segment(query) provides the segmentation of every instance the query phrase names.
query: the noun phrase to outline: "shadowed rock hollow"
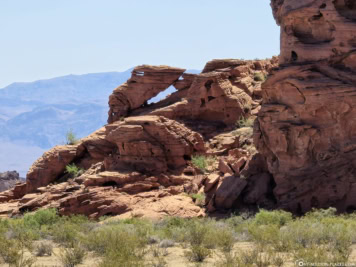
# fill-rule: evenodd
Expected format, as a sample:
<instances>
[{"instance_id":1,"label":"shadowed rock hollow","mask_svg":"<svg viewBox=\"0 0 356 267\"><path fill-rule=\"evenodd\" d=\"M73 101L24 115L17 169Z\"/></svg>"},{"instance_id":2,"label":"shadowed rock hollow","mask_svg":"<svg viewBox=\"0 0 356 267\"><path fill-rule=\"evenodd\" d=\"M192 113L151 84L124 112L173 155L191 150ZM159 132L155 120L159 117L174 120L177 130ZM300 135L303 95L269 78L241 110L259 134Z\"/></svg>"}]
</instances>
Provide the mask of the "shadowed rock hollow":
<instances>
[{"instance_id":1,"label":"shadowed rock hollow","mask_svg":"<svg viewBox=\"0 0 356 267\"><path fill-rule=\"evenodd\" d=\"M127 82L115 89L109 99L109 111L108 124L74 145L58 146L51 149L35 162L28 173L26 183L16 185L14 189L0 194L0 213L4 215L12 215L45 207L56 207L62 215L77 213L97 218L104 215L119 215L123 217L141 216L148 217L176 216L189 217L202 216L207 212L252 206L273 207L275 203L272 193L273 181L261 156L254 148L252 141L252 128L242 124L254 119L259 110L262 97L261 84L267 74L278 65L277 58L270 60L245 61L239 60L214 60L208 63L201 74L188 74L182 69L165 66L139 66L134 69L131 77ZM147 104L147 101L172 85L178 90L156 104ZM75 164L84 170L77 177L72 177L65 171L67 164ZM193 162L199 156L204 156L207 166L199 168ZM237 120L242 120L241 128L236 129ZM194 194L205 198L195 200Z\"/></svg>"}]
</instances>

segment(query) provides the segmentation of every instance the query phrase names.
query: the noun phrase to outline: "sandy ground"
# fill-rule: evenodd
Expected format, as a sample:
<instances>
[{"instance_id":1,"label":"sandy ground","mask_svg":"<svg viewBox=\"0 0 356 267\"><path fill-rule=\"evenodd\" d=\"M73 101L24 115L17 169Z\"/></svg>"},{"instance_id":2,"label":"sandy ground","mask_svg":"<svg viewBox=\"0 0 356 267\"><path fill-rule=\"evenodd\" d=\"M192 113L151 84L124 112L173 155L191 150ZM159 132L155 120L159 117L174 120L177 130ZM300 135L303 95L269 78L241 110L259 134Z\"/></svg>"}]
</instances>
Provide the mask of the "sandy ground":
<instances>
[{"instance_id":1,"label":"sandy ground","mask_svg":"<svg viewBox=\"0 0 356 267\"><path fill-rule=\"evenodd\" d=\"M166 267L179 267L196 266L194 262L189 262L183 253L188 250L180 246L174 246L176 247L167 248L165 254L164 258L167 264ZM63 267L57 255L61 252L59 247L54 247L52 256L37 257L37 261L35 262L34 266L41 267ZM217 262L221 260L222 256L219 252L214 250L211 256L204 261L200 266L215 267ZM95 267L101 259L89 254L86 258L83 264L77 265L79 267ZM253 248L253 243L245 242L240 242L234 247L234 251L248 250ZM352 249L352 253L349 260L349 264L355 264L350 266L356 266L356 245L353 245ZM152 266L150 264L154 258L151 252L147 252L146 259L147 266ZM288 267L297 266L295 262L289 261L284 266ZM0 267L7 267L7 264L0 264ZM26 256L31 256L31 253L26 253Z\"/></svg>"}]
</instances>

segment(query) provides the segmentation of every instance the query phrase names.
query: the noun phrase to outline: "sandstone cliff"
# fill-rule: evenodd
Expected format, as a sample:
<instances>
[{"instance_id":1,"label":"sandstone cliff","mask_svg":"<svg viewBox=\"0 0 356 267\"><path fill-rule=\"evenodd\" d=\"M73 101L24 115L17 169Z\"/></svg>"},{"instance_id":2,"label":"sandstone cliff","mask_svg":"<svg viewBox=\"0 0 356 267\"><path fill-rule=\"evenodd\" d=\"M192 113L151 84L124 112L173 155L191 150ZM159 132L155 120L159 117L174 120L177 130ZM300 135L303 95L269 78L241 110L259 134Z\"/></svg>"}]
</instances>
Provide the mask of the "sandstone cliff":
<instances>
[{"instance_id":1,"label":"sandstone cliff","mask_svg":"<svg viewBox=\"0 0 356 267\"><path fill-rule=\"evenodd\" d=\"M281 27L281 43L280 68L272 73L266 83L262 86L263 104L258 116L259 125L256 129L255 140L258 148L268 161L268 168L274 177L276 185L274 193L280 207L299 213L303 213L313 208L337 207L341 211L353 211L356 207L355 195L356 191L355 166L356 144L356 123L355 119L356 105L356 75L355 71L356 9L355 1L341 0L272 0L271 4L277 22Z\"/></svg>"},{"instance_id":2,"label":"sandstone cliff","mask_svg":"<svg viewBox=\"0 0 356 267\"><path fill-rule=\"evenodd\" d=\"M16 185L14 189L0 194L0 214L10 215L45 207L56 207L61 214L81 213L96 218L106 215L161 217L166 215L187 217L202 216L206 212L252 206L273 207L275 203L272 193L273 180L261 155L255 150L251 140L252 136L252 128L246 122L254 119L259 110L262 97L261 85L266 75L278 65L277 58L270 60L247 61L239 60L214 60L208 63L201 74L188 74L182 69L165 66L138 66L132 72L132 76L127 82L115 89L109 99L109 109L108 124L74 145L54 147L35 162L28 173L26 183ZM147 104L148 100L172 85L178 90L157 104ZM74 164L83 170L78 173L78 177L72 177L65 171L68 164ZM203 168L193 162L200 158L208 165ZM194 195L205 196L202 200ZM240 128L236 129L237 120Z\"/></svg>"}]
</instances>

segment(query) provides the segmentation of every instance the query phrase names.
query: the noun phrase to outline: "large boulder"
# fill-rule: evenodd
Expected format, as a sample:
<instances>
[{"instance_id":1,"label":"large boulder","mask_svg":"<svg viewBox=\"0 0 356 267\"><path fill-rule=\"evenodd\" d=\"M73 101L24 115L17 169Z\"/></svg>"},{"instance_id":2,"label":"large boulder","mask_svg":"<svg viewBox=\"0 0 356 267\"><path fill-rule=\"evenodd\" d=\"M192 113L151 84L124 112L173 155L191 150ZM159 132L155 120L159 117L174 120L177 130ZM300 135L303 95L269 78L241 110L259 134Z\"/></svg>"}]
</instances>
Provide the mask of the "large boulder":
<instances>
[{"instance_id":1,"label":"large boulder","mask_svg":"<svg viewBox=\"0 0 356 267\"><path fill-rule=\"evenodd\" d=\"M108 168L120 169L120 167L126 167L130 166L135 170L145 173L151 172L158 173L163 173L170 169L177 169L185 166L193 154L198 153L203 153L205 149L204 141L201 135L188 129L183 125L177 122L164 117L154 116L142 116L140 117L131 117L126 119L108 134L107 139L111 142L116 144L118 151L116 161L117 167L113 166Z\"/></svg>"},{"instance_id":2,"label":"large boulder","mask_svg":"<svg viewBox=\"0 0 356 267\"><path fill-rule=\"evenodd\" d=\"M337 207L341 211L353 211L356 207L355 191L356 175L355 169L356 143L356 81L355 58L356 14L351 1L327 0L320 1L300 0L272 0L272 6L276 20L281 26L281 45L280 68L272 73L263 86L263 104L258 116L259 127L256 128L255 141L260 152L266 157L269 170L273 175L276 185L274 192L280 207L299 213L303 213L315 208Z\"/></svg>"}]
</instances>

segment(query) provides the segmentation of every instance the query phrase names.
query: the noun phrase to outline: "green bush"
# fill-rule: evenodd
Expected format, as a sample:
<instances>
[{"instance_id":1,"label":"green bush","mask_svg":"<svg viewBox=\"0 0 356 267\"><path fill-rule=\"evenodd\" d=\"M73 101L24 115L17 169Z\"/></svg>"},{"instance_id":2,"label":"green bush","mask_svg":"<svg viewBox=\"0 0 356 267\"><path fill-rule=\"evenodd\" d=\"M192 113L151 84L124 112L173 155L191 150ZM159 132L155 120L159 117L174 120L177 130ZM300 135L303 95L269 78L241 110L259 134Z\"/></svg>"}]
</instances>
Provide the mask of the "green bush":
<instances>
[{"instance_id":1,"label":"green bush","mask_svg":"<svg viewBox=\"0 0 356 267\"><path fill-rule=\"evenodd\" d=\"M232 250L235 243L234 232L229 228L218 228L214 231L213 235L214 234L217 241L217 247L224 252L229 252Z\"/></svg>"},{"instance_id":2,"label":"green bush","mask_svg":"<svg viewBox=\"0 0 356 267\"><path fill-rule=\"evenodd\" d=\"M25 227L32 228L41 229L42 226L51 226L55 224L59 220L59 216L56 209L41 209L33 213L26 213L23 218L24 223Z\"/></svg>"},{"instance_id":3,"label":"green bush","mask_svg":"<svg viewBox=\"0 0 356 267\"><path fill-rule=\"evenodd\" d=\"M247 127L253 127L255 119L256 118L248 117L250 118L246 118L242 116L238 119L240 120L237 120L236 124L235 124L237 129Z\"/></svg>"},{"instance_id":4,"label":"green bush","mask_svg":"<svg viewBox=\"0 0 356 267\"><path fill-rule=\"evenodd\" d=\"M76 242L72 244L71 248L62 248L58 256L59 259L63 266L64 267L73 267L78 265L82 263L87 255L87 251L84 248L80 243Z\"/></svg>"},{"instance_id":5,"label":"green bush","mask_svg":"<svg viewBox=\"0 0 356 267\"><path fill-rule=\"evenodd\" d=\"M266 80L267 76L268 75L266 75L261 72L255 72L254 75L254 80L258 82L264 82Z\"/></svg>"},{"instance_id":6,"label":"green bush","mask_svg":"<svg viewBox=\"0 0 356 267\"><path fill-rule=\"evenodd\" d=\"M84 242L86 246L89 250L93 251L99 255L103 255L102 261L100 262L99 266L139 266L143 265L143 256L145 252L145 248L148 242L148 232L132 224L117 223L104 226L89 233ZM116 261L117 265L113 265Z\"/></svg>"},{"instance_id":7,"label":"green bush","mask_svg":"<svg viewBox=\"0 0 356 267\"><path fill-rule=\"evenodd\" d=\"M69 174L71 178L75 178L83 174L84 172L84 170L83 169L78 167L75 163L71 163L73 164L68 164L66 167L66 173L68 173Z\"/></svg>"},{"instance_id":8,"label":"green bush","mask_svg":"<svg viewBox=\"0 0 356 267\"><path fill-rule=\"evenodd\" d=\"M185 256L191 261L198 262L202 262L211 255L211 249L215 248L217 244L217 236L214 234L215 226L212 220L206 219L191 219L186 226L186 236L185 240L189 243L188 249L185 253Z\"/></svg>"},{"instance_id":9,"label":"green bush","mask_svg":"<svg viewBox=\"0 0 356 267\"><path fill-rule=\"evenodd\" d=\"M12 233L4 233L0 235L0 258L6 263L10 266L21 267L30 267L35 263L36 259L35 257L29 257L25 255L26 250L27 251L33 252L33 237L31 233L24 228L19 228L15 227L9 231ZM6 238L6 235L11 236Z\"/></svg>"},{"instance_id":10,"label":"green bush","mask_svg":"<svg viewBox=\"0 0 356 267\"><path fill-rule=\"evenodd\" d=\"M203 207L205 204L205 198L206 200L205 194L190 194L189 196L192 198L196 205L201 206L199 207Z\"/></svg>"},{"instance_id":11,"label":"green bush","mask_svg":"<svg viewBox=\"0 0 356 267\"><path fill-rule=\"evenodd\" d=\"M81 232L81 228L80 225L75 224L68 221L63 220L59 223L52 229L51 234L54 242L58 243L67 247L69 246L69 247L78 239Z\"/></svg>"},{"instance_id":12,"label":"green bush","mask_svg":"<svg viewBox=\"0 0 356 267\"><path fill-rule=\"evenodd\" d=\"M199 245L197 243L196 245L192 245L189 250L184 252L184 254L188 259L189 261L198 262L202 262L208 257L212 254L210 250L203 245Z\"/></svg>"},{"instance_id":13,"label":"green bush","mask_svg":"<svg viewBox=\"0 0 356 267\"><path fill-rule=\"evenodd\" d=\"M75 145L79 143L79 139L76 136L72 129L69 129L67 133L66 134L66 144L69 145Z\"/></svg>"},{"instance_id":14,"label":"green bush","mask_svg":"<svg viewBox=\"0 0 356 267\"><path fill-rule=\"evenodd\" d=\"M306 214L305 216L309 218L313 218L318 220L324 218L330 218L335 216L337 211L335 208L331 207L327 209L314 209Z\"/></svg>"},{"instance_id":15,"label":"green bush","mask_svg":"<svg viewBox=\"0 0 356 267\"><path fill-rule=\"evenodd\" d=\"M280 210L269 211L265 210L260 210L256 215L254 221L257 225L276 225L280 227L283 226L289 222L293 220L292 214L291 213Z\"/></svg>"},{"instance_id":16,"label":"green bush","mask_svg":"<svg viewBox=\"0 0 356 267\"><path fill-rule=\"evenodd\" d=\"M216 158L214 157L202 155L193 155L192 158L192 162L193 166L197 168L203 172L204 173L206 173L208 171L208 167L213 165L216 160Z\"/></svg>"}]
</instances>

